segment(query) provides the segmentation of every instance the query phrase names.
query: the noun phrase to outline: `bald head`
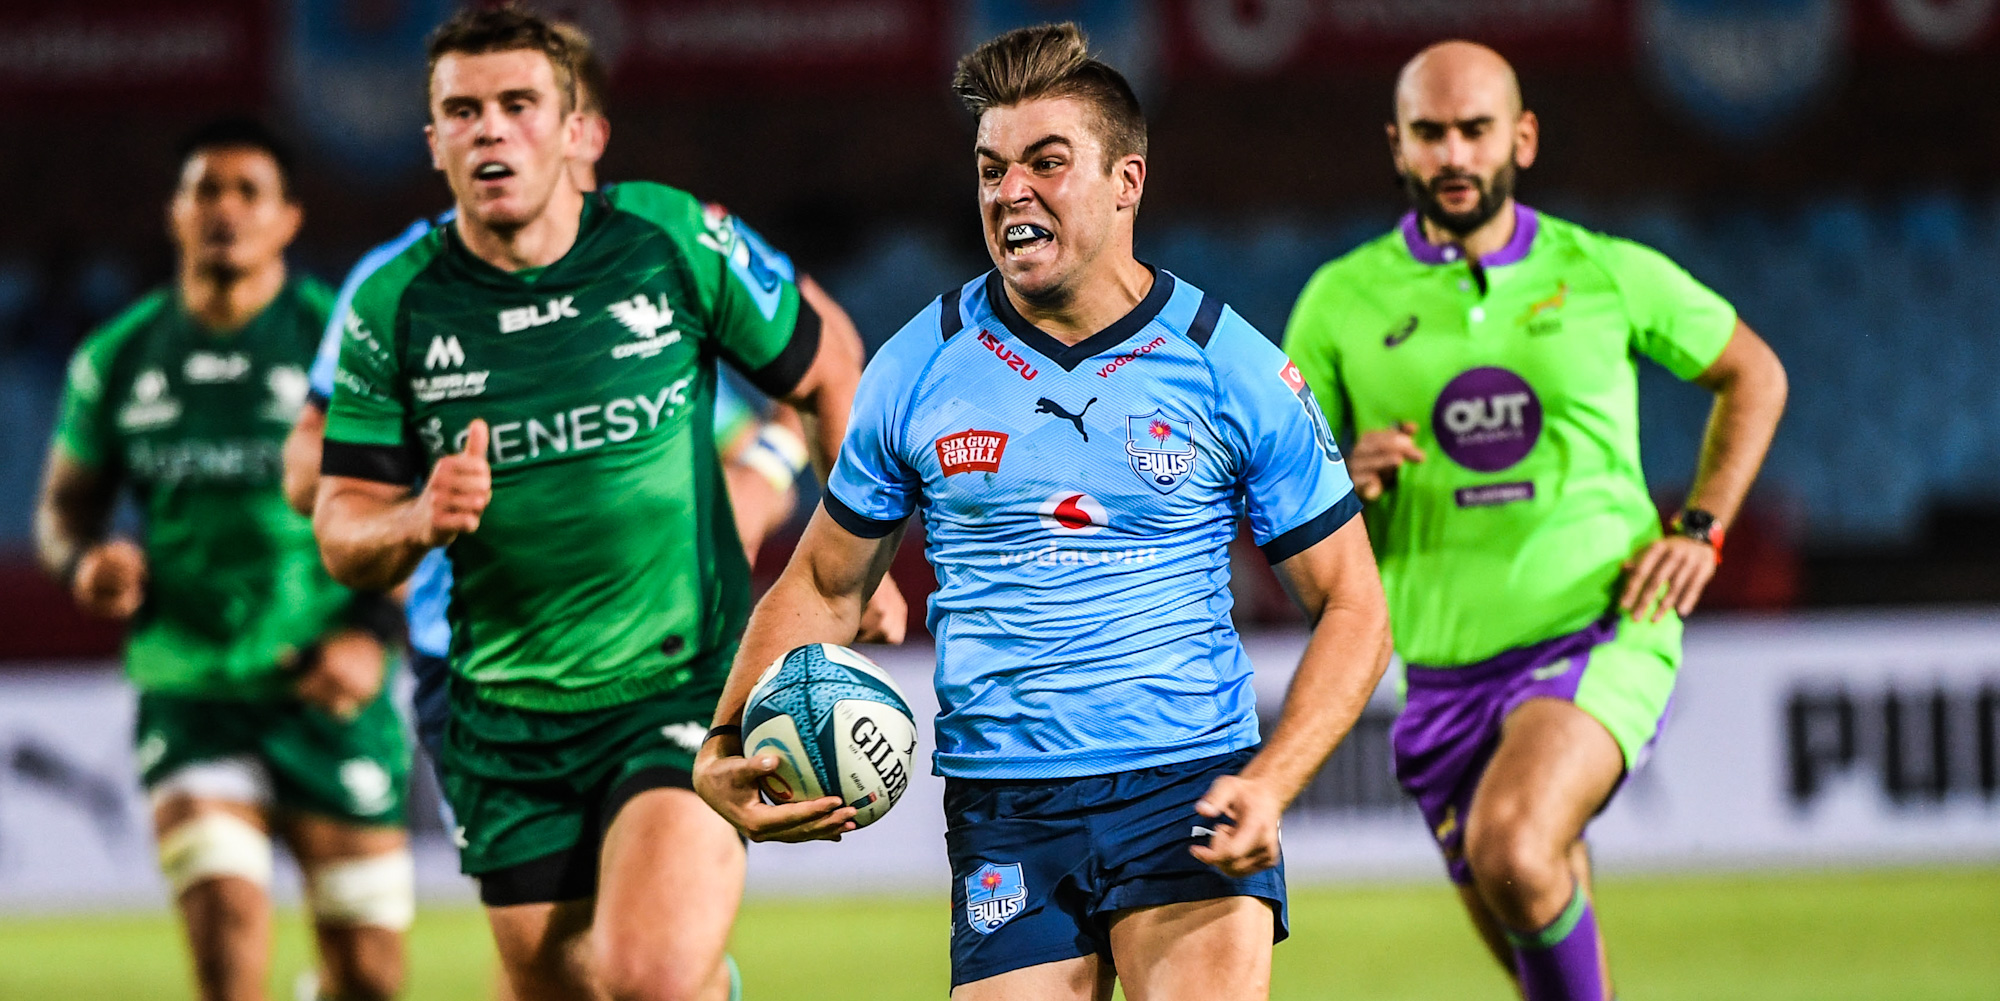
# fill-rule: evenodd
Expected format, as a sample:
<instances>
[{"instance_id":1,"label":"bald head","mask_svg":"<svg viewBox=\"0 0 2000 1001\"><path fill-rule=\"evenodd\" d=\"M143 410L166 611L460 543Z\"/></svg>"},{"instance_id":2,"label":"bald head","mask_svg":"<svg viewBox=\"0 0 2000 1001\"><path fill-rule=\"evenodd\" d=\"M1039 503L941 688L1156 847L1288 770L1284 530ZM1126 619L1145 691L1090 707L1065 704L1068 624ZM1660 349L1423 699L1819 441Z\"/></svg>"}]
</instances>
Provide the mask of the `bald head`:
<instances>
[{"instance_id":1,"label":"bald head","mask_svg":"<svg viewBox=\"0 0 2000 1001\"><path fill-rule=\"evenodd\" d=\"M1461 240L1487 228L1511 202L1516 172L1532 165L1538 146L1538 123L1534 114L1524 110L1516 74L1504 58L1488 47L1464 41L1447 41L1425 48L1402 69L1395 92L1395 120L1386 127L1395 163L1415 208L1427 220Z\"/></svg>"},{"instance_id":2,"label":"bald head","mask_svg":"<svg viewBox=\"0 0 2000 1001\"><path fill-rule=\"evenodd\" d=\"M1395 116L1400 125L1420 117L1449 116L1445 120L1461 117L1464 113L1485 114L1510 121L1522 112L1522 99L1516 74L1510 64L1493 49L1473 42L1454 40L1433 44L1411 59L1399 74L1395 94Z\"/></svg>"}]
</instances>

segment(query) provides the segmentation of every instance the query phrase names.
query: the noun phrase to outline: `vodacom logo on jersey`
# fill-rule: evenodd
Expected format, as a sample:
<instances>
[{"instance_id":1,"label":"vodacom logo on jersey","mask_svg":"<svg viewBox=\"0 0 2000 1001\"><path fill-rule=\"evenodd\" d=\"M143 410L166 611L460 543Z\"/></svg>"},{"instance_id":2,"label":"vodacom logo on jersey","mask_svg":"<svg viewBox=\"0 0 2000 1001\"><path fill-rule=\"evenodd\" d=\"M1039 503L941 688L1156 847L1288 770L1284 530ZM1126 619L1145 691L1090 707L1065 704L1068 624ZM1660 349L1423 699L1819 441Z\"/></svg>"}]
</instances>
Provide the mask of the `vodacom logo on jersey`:
<instances>
[{"instance_id":1,"label":"vodacom logo on jersey","mask_svg":"<svg viewBox=\"0 0 2000 1001\"><path fill-rule=\"evenodd\" d=\"M1063 536L1078 536L1096 534L1108 525L1106 510L1098 501L1086 493L1064 490L1050 495L1038 508L1041 523L1046 528Z\"/></svg>"}]
</instances>

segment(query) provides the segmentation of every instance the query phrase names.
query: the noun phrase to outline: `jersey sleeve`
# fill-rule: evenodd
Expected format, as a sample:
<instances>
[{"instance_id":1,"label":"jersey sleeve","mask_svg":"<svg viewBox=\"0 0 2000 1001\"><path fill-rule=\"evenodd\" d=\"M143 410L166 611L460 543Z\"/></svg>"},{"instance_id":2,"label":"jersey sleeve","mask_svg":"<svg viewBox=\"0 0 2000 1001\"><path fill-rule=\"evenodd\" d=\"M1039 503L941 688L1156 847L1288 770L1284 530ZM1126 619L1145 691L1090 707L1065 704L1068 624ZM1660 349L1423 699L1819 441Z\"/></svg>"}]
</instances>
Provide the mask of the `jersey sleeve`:
<instances>
[{"instance_id":1,"label":"jersey sleeve","mask_svg":"<svg viewBox=\"0 0 2000 1001\"><path fill-rule=\"evenodd\" d=\"M1636 243L1613 238L1606 241L1607 261L1622 294L1629 319L1633 349L1655 361L1683 380L1695 379L1717 359L1736 328L1737 314L1731 304L1660 252Z\"/></svg>"},{"instance_id":2,"label":"jersey sleeve","mask_svg":"<svg viewBox=\"0 0 2000 1001\"><path fill-rule=\"evenodd\" d=\"M774 398L788 397L808 371L818 349L821 318L800 296L797 273L789 257L770 246L761 236L718 204L704 204L685 192L657 184L636 182L614 185L610 195L616 207L651 220L679 245L703 300L699 305L719 355L761 391Z\"/></svg>"},{"instance_id":3,"label":"jersey sleeve","mask_svg":"<svg viewBox=\"0 0 2000 1001\"><path fill-rule=\"evenodd\" d=\"M118 442L110 384L117 355L171 301L165 292L151 294L85 337L67 367L52 443L70 459L94 470L116 465Z\"/></svg>"},{"instance_id":4,"label":"jersey sleeve","mask_svg":"<svg viewBox=\"0 0 2000 1001\"><path fill-rule=\"evenodd\" d=\"M1283 351L1295 364L1305 383L1329 412L1325 414L1333 431L1346 437L1354 434L1352 409L1339 376L1337 325L1342 295L1331 265L1322 267L1303 288L1288 320L1283 341Z\"/></svg>"},{"instance_id":5,"label":"jersey sleeve","mask_svg":"<svg viewBox=\"0 0 2000 1001\"><path fill-rule=\"evenodd\" d=\"M55 446L70 459L88 468L99 469L109 465L116 448L115 433L105 387L112 355L108 337L100 333L88 339L79 347L68 366L54 433Z\"/></svg>"},{"instance_id":6,"label":"jersey sleeve","mask_svg":"<svg viewBox=\"0 0 2000 1001\"><path fill-rule=\"evenodd\" d=\"M850 416L848 430L826 486L824 505L830 516L846 530L864 539L888 536L915 511L921 496L922 480L904 450L903 432L914 385L936 347L942 303L935 301L882 346L863 373Z\"/></svg>"},{"instance_id":7,"label":"jersey sleeve","mask_svg":"<svg viewBox=\"0 0 2000 1001\"><path fill-rule=\"evenodd\" d=\"M1218 417L1236 451L1252 538L1274 566L1325 539L1359 513L1361 507L1327 421L1296 363L1232 311L1226 311L1208 353L1217 360L1221 398Z\"/></svg>"},{"instance_id":8,"label":"jersey sleeve","mask_svg":"<svg viewBox=\"0 0 2000 1001\"><path fill-rule=\"evenodd\" d=\"M409 443L407 403L397 388L401 381L400 365L393 345L400 286L384 280L380 273L361 283L345 308L334 318L340 340L326 422L322 473L408 485L423 473L422 463Z\"/></svg>"}]
</instances>

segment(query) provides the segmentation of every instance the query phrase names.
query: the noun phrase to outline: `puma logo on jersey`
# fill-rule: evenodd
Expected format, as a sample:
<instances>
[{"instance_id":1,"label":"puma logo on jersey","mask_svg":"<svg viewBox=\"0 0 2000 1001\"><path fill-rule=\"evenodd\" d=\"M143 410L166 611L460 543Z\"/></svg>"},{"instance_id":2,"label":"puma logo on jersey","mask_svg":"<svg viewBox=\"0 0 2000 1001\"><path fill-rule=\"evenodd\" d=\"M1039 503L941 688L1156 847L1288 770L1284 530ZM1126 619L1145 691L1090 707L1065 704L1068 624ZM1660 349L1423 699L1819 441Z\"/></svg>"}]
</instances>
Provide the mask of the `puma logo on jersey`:
<instances>
[{"instance_id":1,"label":"puma logo on jersey","mask_svg":"<svg viewBox=\"0 0 2000 1001\"><path fill-rule=\"evenodd\" d=\"M1069 413L1060 405L1046 397L1038 398L1035 412L1059 417L1072 423L1086 444L1089 439L1083 423L1083 418L1090 406L1097 402L1097 398L1091 398L1080 411L1074 414Z\"/></svg>"},{"instance_id":2,"label":"puma logo on jersey","mask_svg":"<svg viewBox=\"0 0 2000 1001\"><path fill-rule=\"evenodd\" d=\"M574 318L580 315L573 305L573 295L550 299L545 307L527 306L501 310L498 315L500 333L512 333L549 324L565 318Z\"/></svg>"},{"instance_id":3,"label":"puma logo on jersey","mask_svg":"<svg viewBox=\"0 0 2000 1001\"><path fill-rule=\"evenodd\" d=\"M425 366L428 371L446 367L459 367L464 365L466 359L464 351L456 335L441 335L433 337L426 354Z\"/></svg>"}]
</instances>

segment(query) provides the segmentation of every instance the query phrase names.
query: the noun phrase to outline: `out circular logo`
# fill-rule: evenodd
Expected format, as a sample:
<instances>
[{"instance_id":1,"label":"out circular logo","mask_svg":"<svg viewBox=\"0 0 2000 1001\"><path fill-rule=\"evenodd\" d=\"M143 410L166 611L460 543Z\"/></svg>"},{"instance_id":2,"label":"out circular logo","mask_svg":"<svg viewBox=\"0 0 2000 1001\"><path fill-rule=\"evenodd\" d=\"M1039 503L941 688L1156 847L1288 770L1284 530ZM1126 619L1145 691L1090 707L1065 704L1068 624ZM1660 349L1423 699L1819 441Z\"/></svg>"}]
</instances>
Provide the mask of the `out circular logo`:
<instances>
[{"instance_id":1,"label":"out circular logo","mask_svg":"<svg viewBox=\"0 0 2000 1001\"><path fill-rule=\"evenodd\" d=\"M1532 450L1542 431L1543 411L1538 396L1524 379L1508 369L1490 366L1471 369L1453 378L1439 395L1431 417L1432 432L1445 454L1460 465L1478 472L1497 472L1516 464Z\"/></svg>"},{"instance_id":2,"label":"out circular logo","mask_svg":"<svg viewBox=\"0 0 2000 1001\"><path fill-rule=\"evenodd\" d=\"M1052 494L1040 505L1038 512L1042 525L1047 529L1062 535L1075 536L1095 534L1107 526L1107 516L1104 508L1096 499L1085 493L1066 490Z\"/></svg>"}]
</instances>

